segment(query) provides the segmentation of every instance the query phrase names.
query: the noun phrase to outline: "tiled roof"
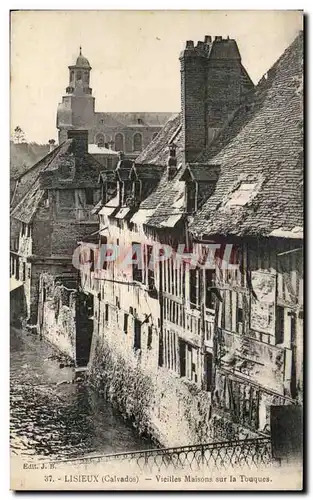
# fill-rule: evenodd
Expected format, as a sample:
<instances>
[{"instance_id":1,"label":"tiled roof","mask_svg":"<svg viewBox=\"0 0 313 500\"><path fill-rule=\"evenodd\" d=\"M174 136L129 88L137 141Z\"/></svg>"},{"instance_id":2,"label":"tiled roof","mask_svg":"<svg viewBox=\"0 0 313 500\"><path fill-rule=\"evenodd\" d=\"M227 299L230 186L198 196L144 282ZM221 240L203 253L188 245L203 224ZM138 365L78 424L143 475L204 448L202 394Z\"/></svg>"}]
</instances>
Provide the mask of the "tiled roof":
<instances>
[{"instance_id":1,"label":"tiled roof","mask_svg":"<svg viewBox=\"0 0 313 500\"><path fill-rule=\"evenodd\" d=\"M173 141L177 146L176 153L178 164L182 162L182 151L181 128L181 115L177 114L166 122L165 126L160 131L156 137L135 160L136 164L152 164L164 166L167 165L168 155L169 157L168 144Z\"/></svg>"},{"instance_id":2,"label":"tiled roof","mask_svg":"<svg viewBox=\"0 0 313 500\"><path fill-rule=\"evenodd\" d=\"M65 166L75 166L75 171L74 176L65 187L73 187L74 184L83 187L92 187L96 185L99 177L100 170L105 170L103 166L96 161L94 157L87 153L80 155L74 155L73 139L68 139L51 153L50 153L27 172L20 180L20 184L23 189L23 195L13 209L10 216L24 222L30 222L35 214L45 189L58 187L58 183L61 183L60 178L60 169ZM64 181L62 186L64 189Z\"/></svg>"},{"instance_id":3,"label":"tiled roof","mask_svg":"<svg viewBox=\"0 0 313 500\"><path fill-rule=\"evenodd\" d=\"M31 167L29 167L27 171L18 177L17 182L11 202L11 208L15 207L21 200L29 190L38 177L39 173L44 170L44 169L59 153L64 148L66 143L63 143L45 156Z\"/></svg>"},{"instance_id":4,"label":"tiled roof","mask_svg":"<svg viewBox=\"0 0 313 500\"><path fill-rule=\"evenodd\" d=\"M175 179L168 181L167 172L165 172L156 188L140 205L140 209L155 209L152 215L147 219L146 224L151 226L160 227L164 227L164 222L171 216L179 214L183 214L183 206L180 202L183 198L185 190L185 182L180 181L177 175Z\"/></svg>"},{"instance_id":5,"label":"tiled roof","mask_svg":"<svg viewBox=\"0 0 313 500\"><path fill-rule=\"evenodd\" d=\"M180 175L180 179L185 179L186 173L188 172L193 180L201 182L212 182L217 181L219 174L219 167L216 165L212 165L196 163L197 164L186 165Z\"/></svg>"},{"instance_id":6,"label":"tiled roof","mask_svg":"<svg viewBox=\"0 0 313 500\"><path fill-rule=\"evenodd\" d=\"M30 223L38 207L44 193L44 190L40 189L39 185L39 181L37 180L21 201L13 210L11 214L12 217L26 223Z\"/></svg>"},{"instance_id":7,"label":"tiled roof","mask_svg":"<svg viewBox=\"0 0 313 500\"><path fill-rule=\"evenodd\" d=\"M147 164L136 164L132 166L132 171L136 176L139 180L160 180L164 171L165 167L166 166Z\"/></svg>"},{"instance_id":8,"label":"tiled roof","mask_svg":"<svg viewBox=\"0 0 313 500\"><path fill-rule=\"evenodd\" d=\"M98 122L103 122L104 126L113 127L131 127L150 126L162 127L173 114L172 112L106 112L96 112L95 115Z\"/></svg>"},{"instance_id":9,"label":"tiled roof","mask_svg":"<svg viewBox=\"0 0 313 500\"><path fill-rule=\"evenodd\" d=\"M194 234L222 234L266 236L279 229L281 233L303 226L303 72L302 64L303 54L303 38L301 33L258 84L254 94L240 108L231 121L221 132L209 149L200 154L196 161L220 166L220 174L214 194L207 200L200 212L196 214L190 228ZM235 200L241 196L240 190L250 189L246 186L253 190L247 196L247 203Z\"/></svg>"}]
</instances>

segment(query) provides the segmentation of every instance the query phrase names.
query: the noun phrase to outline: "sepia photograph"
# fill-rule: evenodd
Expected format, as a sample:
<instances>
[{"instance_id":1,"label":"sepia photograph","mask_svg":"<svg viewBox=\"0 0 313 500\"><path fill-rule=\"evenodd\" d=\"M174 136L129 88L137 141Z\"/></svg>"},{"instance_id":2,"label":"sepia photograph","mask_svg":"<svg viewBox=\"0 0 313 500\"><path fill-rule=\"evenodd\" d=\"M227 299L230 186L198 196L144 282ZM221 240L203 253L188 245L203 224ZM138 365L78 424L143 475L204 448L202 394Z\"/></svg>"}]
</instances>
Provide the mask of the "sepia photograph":
<instances>
[{"instance_id":1,"label":"sepia photograph","mask_svg":"<svg viewBox=\"0 0 313 500\"><path fill-rule=\"evenodd\" d=\"M10 12L10 414L10 489L15 491L82 490L180 490L248 490L303 491L304 257L304 132L303 128L304 14L299 10L17 10Z\"/></svg>"}]
</instances>

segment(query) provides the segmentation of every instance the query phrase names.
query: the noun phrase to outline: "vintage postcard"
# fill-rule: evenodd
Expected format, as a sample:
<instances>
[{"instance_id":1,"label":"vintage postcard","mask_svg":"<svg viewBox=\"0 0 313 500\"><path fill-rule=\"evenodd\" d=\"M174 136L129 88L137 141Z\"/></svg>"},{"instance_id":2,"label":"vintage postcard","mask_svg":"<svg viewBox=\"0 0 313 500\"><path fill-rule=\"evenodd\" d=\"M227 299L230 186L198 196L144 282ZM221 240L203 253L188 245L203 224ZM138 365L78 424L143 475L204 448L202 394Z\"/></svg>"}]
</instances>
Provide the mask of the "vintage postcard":
<instances>
[{"instance_id":1,"label":"vintage postcard","mask_svg":"<svg viewBox=\"0 0 313 500\"><path fill-rule=\"evenodd\" d=\"M303 490L303 192L303 11L30 11L11 11L10 268L10 442L11 490Z\"/></svg>"}]
</instances>

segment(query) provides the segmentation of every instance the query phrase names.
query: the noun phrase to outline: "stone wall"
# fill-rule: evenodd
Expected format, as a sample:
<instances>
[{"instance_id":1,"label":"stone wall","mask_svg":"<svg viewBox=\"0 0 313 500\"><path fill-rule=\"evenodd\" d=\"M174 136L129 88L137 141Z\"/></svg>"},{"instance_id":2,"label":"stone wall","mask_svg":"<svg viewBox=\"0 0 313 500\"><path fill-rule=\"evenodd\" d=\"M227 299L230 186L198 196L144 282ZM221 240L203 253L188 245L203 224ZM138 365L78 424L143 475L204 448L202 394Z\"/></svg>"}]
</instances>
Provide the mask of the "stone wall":
<instances>
[{"instance_id":1,"label":"stone wall","mask_svg":"<svg viewBox=\"0 0 313 500\"><path fill-rule=\"evenodd\" d=\"M140 434L149 436L162 446L171 447L210 441L212 435L210 417L210 394L183 380L163 368L154 369L141 362L141 354L123 349L119 340L120 332L106 330L103 338L97 338L94 342L94 351L90 365L89 376L90 383L116 406L125 418L129 419Z\"/></svg>"},{"instance_id":2,"label":"stone wall","mask_svg":"<svg viewBox=\"0 0 313 500\"><path fill-rule=\"evenodd\" d=\"M76 354L76 306L77 294L76 290L68 288L62 284L53 276L46 274L42 274L40 278L39 290L38 321L38 327L40 335L44 337L62 352L73 360L75 360Z\"/></svg>"}]
</instances>

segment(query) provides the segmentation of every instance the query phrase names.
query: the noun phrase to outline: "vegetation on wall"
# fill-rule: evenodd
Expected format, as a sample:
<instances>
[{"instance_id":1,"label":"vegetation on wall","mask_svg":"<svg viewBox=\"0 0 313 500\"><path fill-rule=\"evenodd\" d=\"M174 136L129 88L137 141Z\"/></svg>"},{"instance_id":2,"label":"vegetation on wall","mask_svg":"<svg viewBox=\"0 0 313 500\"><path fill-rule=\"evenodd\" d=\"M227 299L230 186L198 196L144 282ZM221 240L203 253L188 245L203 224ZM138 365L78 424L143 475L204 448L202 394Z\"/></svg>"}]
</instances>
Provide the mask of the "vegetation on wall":
<instances>
[{"instance_id":1,"label":"vegetation on wall","mask_svg":"<svg viewBox=\"0 0 313 500\"><path fill-rule=\"evenodd\" d=\"M104 342L97 345L95 351L95 355L92 366L89 373L89 383L116 407L121 413L125 419L130 420L140 435L144 436L151 437L150 412L153 395L152 383L151 378L143 373L138 365L134 366L125 366L125 360L118 354L113 352L107 344Z\"/></svg>"}]
</instances>

